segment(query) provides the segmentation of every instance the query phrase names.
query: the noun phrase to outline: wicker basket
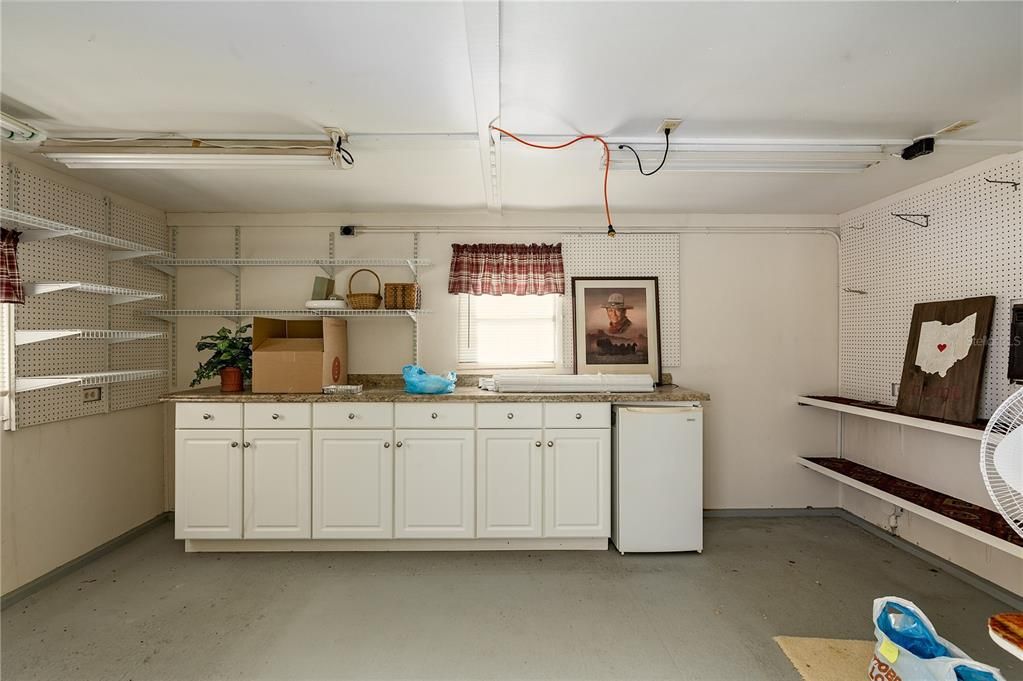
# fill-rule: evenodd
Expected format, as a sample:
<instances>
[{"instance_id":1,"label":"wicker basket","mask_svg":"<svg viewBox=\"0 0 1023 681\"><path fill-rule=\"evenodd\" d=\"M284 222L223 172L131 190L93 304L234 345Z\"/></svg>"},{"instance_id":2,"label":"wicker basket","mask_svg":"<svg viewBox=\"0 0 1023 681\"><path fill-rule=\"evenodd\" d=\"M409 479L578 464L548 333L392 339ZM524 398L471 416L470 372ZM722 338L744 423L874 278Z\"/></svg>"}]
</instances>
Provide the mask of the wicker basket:
<instances>
[{"instance_id":1,"label":"wicker basket","mask_svg":"<svg viewBox=\"0 0 1023 681\"><path fill-rule=\"evenodd\" d=\"M421 289L417 283L386 283L384 286L384 306L387 309L398 310L418 310L421 305Z\"/></svg>"},{"instance_id":2,"label":"wicker basket","mask_svg":"<svg viewBox=\"0 0 1023 681\"><path fill-rule=\"evenodd\" d=\"M379 308L382 300L381 293L381 282L379 276L371 270L367 269L359 269L352 273L348 281L348 293L346 298L351 309L368 310L374 310ZM377 282L377 293L352 293L352 282L355 276L362 272L368 272L373 275Z\"/></svg>"}]
</instances>

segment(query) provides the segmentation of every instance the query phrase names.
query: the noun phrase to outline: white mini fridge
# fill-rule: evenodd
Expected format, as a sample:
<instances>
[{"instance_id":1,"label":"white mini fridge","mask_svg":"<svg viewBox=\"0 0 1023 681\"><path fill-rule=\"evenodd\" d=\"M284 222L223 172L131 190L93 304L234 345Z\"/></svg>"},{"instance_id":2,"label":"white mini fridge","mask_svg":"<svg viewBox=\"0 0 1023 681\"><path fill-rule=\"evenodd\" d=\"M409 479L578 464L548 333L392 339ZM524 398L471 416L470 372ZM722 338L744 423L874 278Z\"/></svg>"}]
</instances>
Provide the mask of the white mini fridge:
<instances>
[{"instance_id":1,"label":"white mini fridge","mask_svg":"<svg viewBox=\"0 0 1023 681\"><path fill-rule=\"evenodd\" d=\"M671 405L618 405L613 408L612 485L612 541L620 553L703 551L703 409L697 402Z\"/></svg>"}]
</instances>

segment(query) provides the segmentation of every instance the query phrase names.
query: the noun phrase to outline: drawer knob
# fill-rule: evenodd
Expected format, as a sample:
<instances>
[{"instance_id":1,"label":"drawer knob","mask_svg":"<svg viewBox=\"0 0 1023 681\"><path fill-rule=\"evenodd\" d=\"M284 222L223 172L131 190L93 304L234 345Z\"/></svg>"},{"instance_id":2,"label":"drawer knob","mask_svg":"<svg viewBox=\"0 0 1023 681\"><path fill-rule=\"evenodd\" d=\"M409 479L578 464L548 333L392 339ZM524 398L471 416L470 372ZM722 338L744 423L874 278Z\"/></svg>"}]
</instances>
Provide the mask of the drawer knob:
<instances>
[{"instance_id":1,"label":"drawer knob","mask_svg":"<svg viewBox=\"0 0 1023 681\"><path fill-rule=\"evenodd\" d=\"M438 414L435 412L431 414L431 418L433 419L437 419L438 418Z\"/></svg>"},{"instance_id":2,"label":"drawer knob","mask_svg":"<svg viewBox=\"0 0 1023 681\"><path fill-rule=\"evenodd\" d=\"M548 447L553 447L554 445L553 441L548 441L547 444Z\"/></svg>"},{"instance_id":3,"label":"drawer knob","mask_svg":"<svg viewBox=\"0 0 1023 681\"><path fill-rule=\"evenodd\" d=\"M239 445L240 444L236 441L234 441L230 443L232 448L237 448Z\"/></svg>"},{"instance_id":4,"label":"drawer knob","mask_svg":"<svg viewBox=\"0 0 1023 681\"><path fill-rule=\"evenodd\" d=\"M383 446L384 446L385 450L387 448L390 448L391 444L390 442L384 442Z\"/></svg>"},{"instance_id":5,"label":"drawer knob","mask_svg":"<svg viewBox=\"0 0 1023 681\"><path fill-rule=\"evenodd\" d=\"M403 442L402 441L398 441L395 446L399 448L400 448L403 446Z\"/></svg>"},{"instance_id":6,"label":"drawer knob","mask_svg":"<svg viewBox=\"0 0 1023 681\"><path fill-rule=\"evenodd\" d=\"M244 448L249 448L251 447L251 443L249 442L244 442L243 445Z\"/></svg>"},{"instance_id":7,"label":"drawer knob","mask_svg":"<svg viewBox=\"0 0 1023 681\"><path fill-rule=\"evenodd\" d=\"M348 419L350 420L354 420L356 418L356 414L354 413L349 413L348 415Z\"/></svg>"},{"instance_id":8,"label":"drawer knob","mask_svg":"<svg viewBox=\"0 0 1023 681\"><path fill-rule=\"evenodd\" d=\"M507 418L510 420L514 418L514 414L511 412L510 411L507 415Z\"/></svg>"},{"instance_id":9,"label":"drawer knob","mask_svg":"<svg viewBox=\"0 0 1023 681\"><path fill-rule=\"evenodd\" d=\"M576 420L581 420L582 418L582 414L580 413L576 413L575 416Z\"/></svg>"},{"instance_id":10,"label":"drawer knob","mask_svg":"<svg viewBox=\"0 0 1023 681\"><path fill-rule=\"evenodd\" d=\"M540 441L536 441L535 444L535 446L539 448L540 447L542 446L542 442Z\"/></svg>"},{"instance_id":11,"label":"drawer knob","mask_svg":"<svg viewBox=\"0 0 1023 681\"><path fill-rule=\"evenodd\" d=\"M272 414L272 419L274 420L278 420L280 419L280 415L276 413Z\"/></svg>"},{"instance_id":12,"label":"drawer knob","mask_svg":"<svg viewBox=\"0 0 1023 681\"><path fill-rule=\"evenodd\" d=\"M202 417L204 421L205 420L210 420L213 418L212 414L208 413L204 413Z\"/></svg>"}]
</instances>

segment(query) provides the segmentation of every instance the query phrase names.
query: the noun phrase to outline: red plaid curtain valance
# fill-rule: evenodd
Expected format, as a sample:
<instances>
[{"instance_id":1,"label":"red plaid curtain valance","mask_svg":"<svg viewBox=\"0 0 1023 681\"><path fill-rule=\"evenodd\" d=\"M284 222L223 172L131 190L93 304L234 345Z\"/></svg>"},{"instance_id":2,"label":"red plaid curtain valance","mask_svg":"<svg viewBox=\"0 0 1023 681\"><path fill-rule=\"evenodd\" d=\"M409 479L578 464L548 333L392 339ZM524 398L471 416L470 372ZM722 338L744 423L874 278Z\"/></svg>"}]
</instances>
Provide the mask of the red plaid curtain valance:
<instances>
[{"instance_id":1,"label":"red plaid curtain valance","mask_svg":"<svg viewBox=\"0 0 1023 681\"><path fill-rule=\"evenodd\" d=\"M448 291L453 294L464 293L472 295L531 295L564 294L565 282L561 244L454 244L450 270Z\"/></svg>"},{"instance_id":2,"label":"red plaid curtain valance","mask_svg":"<svg viewBox=\"0 0 1023 681\"><path fill-rule=\"evenodd\" d=\"M19 232L5 228L0 228L0 302L24 304L24 293L22 279L19 272L17 262L17 249L19 238Z\"/></svg>"}]
</instances>

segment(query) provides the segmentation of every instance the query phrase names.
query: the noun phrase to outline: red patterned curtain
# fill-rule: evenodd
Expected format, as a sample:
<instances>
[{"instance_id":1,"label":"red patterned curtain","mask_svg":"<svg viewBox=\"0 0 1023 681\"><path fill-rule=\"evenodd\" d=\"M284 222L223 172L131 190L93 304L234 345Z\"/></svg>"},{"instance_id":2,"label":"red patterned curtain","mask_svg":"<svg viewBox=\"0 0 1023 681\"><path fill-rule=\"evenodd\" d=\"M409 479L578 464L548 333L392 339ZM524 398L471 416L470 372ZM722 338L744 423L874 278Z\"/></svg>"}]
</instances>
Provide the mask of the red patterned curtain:
<instances>
[{"instance_id":1,"label":"red patterned curtain","mask_svg":"<svg viewBox=\"0 0 1023 681\"><path fill-rule=\"evenodd\" d=\"M565 282L561 244L549 244L454 244L450 270L448 291L453 294L462 293L473 295L531 295L564 294Z\"/></svg>"},{"instance_id":2,"label":"red patterned curtain","mask_svg":"<svg viewBox=\"0 0 1023 681\"><path fill-rule=\"evenodd\" d=\"M0 302L24 304L24 293L22 280L17 266L17 248L19 237L19 232L0 227Z\"/></svg>"}]
</instances>

